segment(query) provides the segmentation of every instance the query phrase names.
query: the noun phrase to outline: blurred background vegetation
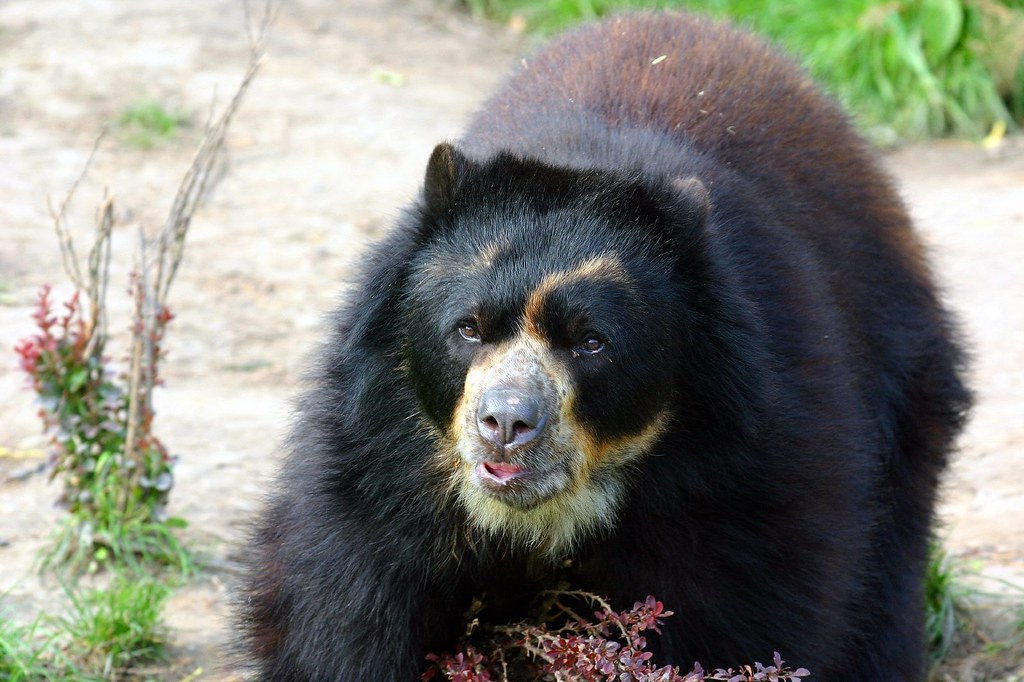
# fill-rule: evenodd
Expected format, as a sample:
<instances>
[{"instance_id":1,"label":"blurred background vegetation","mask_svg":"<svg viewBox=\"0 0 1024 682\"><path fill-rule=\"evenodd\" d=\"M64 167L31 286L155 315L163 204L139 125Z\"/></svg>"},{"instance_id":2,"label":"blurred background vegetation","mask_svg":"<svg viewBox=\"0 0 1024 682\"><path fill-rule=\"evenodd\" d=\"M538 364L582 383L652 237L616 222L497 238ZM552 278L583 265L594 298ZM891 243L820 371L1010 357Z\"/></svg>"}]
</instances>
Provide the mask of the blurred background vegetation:
<instances>
[{"instance_id":1,"label":"blurred background vegetation","mask_svg":"<svg viewBox=\"0 0 1024 682\"><path fill-rule=\"evenodd\" d=\"M521 25L542 36L581 21L628 9L670 9L696 11L731 20L759 32L796 56L854 115L864 133L876 144L943 136L996 139L1024 124L1024 0L723 0L459 0L480 16Z\"/></svg>"}]
</instances>

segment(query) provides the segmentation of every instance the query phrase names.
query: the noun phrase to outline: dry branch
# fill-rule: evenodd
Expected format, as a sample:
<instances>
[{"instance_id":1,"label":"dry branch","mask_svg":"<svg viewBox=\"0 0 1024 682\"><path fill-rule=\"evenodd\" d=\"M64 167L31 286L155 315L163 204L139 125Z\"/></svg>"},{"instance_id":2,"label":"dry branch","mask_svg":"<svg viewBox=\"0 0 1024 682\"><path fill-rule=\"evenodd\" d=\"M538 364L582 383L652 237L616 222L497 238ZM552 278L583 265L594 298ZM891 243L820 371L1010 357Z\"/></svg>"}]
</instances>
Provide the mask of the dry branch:
<instances>
[{"instance_id":1,"label":"dry branch","mask_svg":"<svg viewBox=\"0 0 1024 682\"><path fill-rule=\"evenodd\" d=\"M89 313L85 321L86 325L85 335L88 339L86 357L98 357L102 352L106 339L106 312L105 297L109 278L110 242L114 222L113 213L113 198L106 194L97 211L95 222L96 228L94 239L87 260L87 278L83 277L71 232L67 223L67 211L76 190L87 174L106 131L102 131L96 139L84 166L57 210L48 199L48 207L58 238L64 270L72 281L77 291L84 293L88 300Z\"/></svg>"}]
</instances>

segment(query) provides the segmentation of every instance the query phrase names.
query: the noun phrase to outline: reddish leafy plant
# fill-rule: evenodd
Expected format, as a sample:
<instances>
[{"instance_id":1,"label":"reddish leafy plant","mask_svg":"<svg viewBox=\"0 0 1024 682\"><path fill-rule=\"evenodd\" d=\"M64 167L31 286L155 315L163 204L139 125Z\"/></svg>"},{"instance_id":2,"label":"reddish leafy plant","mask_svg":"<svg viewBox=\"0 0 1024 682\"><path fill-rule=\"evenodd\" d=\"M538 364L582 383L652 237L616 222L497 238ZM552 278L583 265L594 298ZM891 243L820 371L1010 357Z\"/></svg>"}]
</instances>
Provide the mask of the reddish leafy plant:
<instances>
[{"instance_id":1,"label":"reddish leafy plant","mask_svg":"<svg viewBox=\"0 0 1024 682\"><path fill-rule=\"evenodd\" d=\"M128 422L133 408L127 373L116 374L104 352L106 338L92 306L91 313L84 310L79 289L56 310L49 285L42 287L32 316L38 330L15 346L21 369L26 372L39 403L39 414L50 443L51 479L60 476L64 484L59 502L69 510L70 520L48 559L77 568L94 569L111 557L130 564L138 556L159 554L153 531L162 535L153 524L183 525L179 520L167 518L166 505L173 482L173 459L151 431L153 413L150 402L144 400L137 424ZM143 370L151 381L157 382L157 360L163 356L160 346L164 330L173 315L162 307L149 330L137 319L132 334L145 336L154 358ZM171 541L172 558L180 556L182 549ZM133 276L131 293L138 299L140 290Z\"/></svg>"},{"instance_id":2,"label":"reddish leafy plant","mask_svg":"<svg viewBox=\"0 0 1024 682\"><path fill-rule=\"evenodd\" d=\"M652 596L625 611L617 612L598 596L579 591L556 591L548 594L537 625L523 623L486 630L481 628L471 612L466 644L456 654L428 655L429 667L422 677L425 682L436 679L458 682L506 682L513 679L531 679L582 682L798 682L811 674L804 668L790 669L776 651L771 665L755 664L706 672L698 662L685 674L676 666L660 666L653 662L653 653L647 650L647 632L661 633L662 619L674 615ZM580 617L569 604L571 599L599 606L591 620ZM469 639L479 640L478 647L468 643Z\"/></svg>"}]
</instances>

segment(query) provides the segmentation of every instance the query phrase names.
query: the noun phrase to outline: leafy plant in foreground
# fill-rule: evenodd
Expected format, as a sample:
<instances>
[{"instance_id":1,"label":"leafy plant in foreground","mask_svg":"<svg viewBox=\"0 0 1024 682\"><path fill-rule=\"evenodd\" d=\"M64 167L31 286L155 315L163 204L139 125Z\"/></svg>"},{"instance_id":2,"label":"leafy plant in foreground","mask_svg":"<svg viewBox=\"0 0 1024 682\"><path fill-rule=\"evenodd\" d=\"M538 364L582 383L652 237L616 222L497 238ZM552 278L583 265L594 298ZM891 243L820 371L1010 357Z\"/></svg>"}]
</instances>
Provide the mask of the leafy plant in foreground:
<instances>
[{"instance_id":1,"label":"leafy plant in foreground","mask_svg":"<svg viewBox=\"0 0 1024 682\"><path fill-rule=\"evenodd\" d=\"M86 682L90 681L126 679L142 665L165 659L165 635L161 617L163 605L170 592L167 585L150 578L114 574L109 584L103 588L76 589L65 584L64 589L70 601L70 608L60 617L40 613L30 625L18 625L0 615L0 679L10 682L36 682L44 680Z\"/></svg>"},{"instance_id":2,"label":"leafy plant in foreground","mask_svg":"<svg viewBox=\"0 0 1024 682\"><path fill-rule=\"evenodd\" d=\"M963 620L963 602L970 590L963 584L964 568L953 560L938 543L933 543L930 547L925 579L926 632L929 640L929 648L933 661L939 662L944 659L955 641Z\"/></svg>"},{"instance_id":3,"label":"leafy plant in foreground","mask_svg":"<svg viewBox=\"0 0 1024 682\"><path fill-rule=\"evenodd\" d=\"M538 626L524 623L496 628L482 637L473 635L478 621L472 619L466 645L455 654L427 655L430 666L420 679L427 681L437 678L460 682L506 682L513 679L570 680L582 682L703 682L707 680L733 682L797 682L811 674L805 669L790 670L776 651L771 665L755 664L706 672L699 663L683 674L677 666L659 666L652 661L653 654L647 650L647 630L660 634L661 619L674 615L652 596L625 611L616 612L601 598L588 593L561 591L550 593ZM573 599L599 606L592 621L580 617L566 602ZM481 641L478 647L468 643L470 639Z\"/></svg>"}]
</instances>

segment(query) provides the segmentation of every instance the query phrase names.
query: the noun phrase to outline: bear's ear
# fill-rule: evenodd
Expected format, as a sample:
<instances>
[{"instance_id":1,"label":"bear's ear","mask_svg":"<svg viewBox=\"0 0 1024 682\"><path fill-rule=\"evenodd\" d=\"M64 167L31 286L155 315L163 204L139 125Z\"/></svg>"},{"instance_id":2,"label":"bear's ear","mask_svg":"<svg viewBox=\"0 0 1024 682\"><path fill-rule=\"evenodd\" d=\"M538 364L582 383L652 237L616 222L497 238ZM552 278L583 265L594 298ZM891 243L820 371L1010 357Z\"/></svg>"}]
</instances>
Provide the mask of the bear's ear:
<instances>
[{"instance_id":1,"label":"bear's ear","mask_svg":"<svg viewBox=\"0 0 1024 682\"><path fill-rule=\"evenodd\" d=\"M424 197L426 209L430 216L439 216L445 214L454 204L457 191L471 163L468 158L452 145L447 143L437 144L428 161L424 183Z\"/></svg>"}]
</instances>

